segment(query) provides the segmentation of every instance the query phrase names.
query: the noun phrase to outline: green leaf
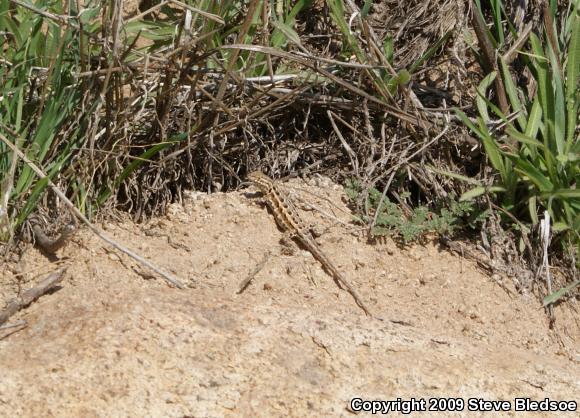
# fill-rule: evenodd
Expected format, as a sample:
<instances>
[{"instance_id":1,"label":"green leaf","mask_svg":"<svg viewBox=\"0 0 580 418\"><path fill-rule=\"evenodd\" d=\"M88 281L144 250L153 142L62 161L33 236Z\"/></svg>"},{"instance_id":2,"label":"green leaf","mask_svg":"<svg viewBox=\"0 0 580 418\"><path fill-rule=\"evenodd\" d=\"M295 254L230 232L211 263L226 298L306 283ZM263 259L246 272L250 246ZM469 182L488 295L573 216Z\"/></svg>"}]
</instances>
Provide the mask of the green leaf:
<instances>
[{"instance_id":1,"label":"green leaf","mask_svg":"<svg viewBox=\"0 0 580 418\"><path fill-rule=\"evenodd\" d=\"M432 57L450 37L453 33L452 31L448 31L432 46L417 60L410 65L408 69L409 73L411 74L415 73L418 68L426 61Z\"/></svg>"},{"instance_id":2,"label":"green leaf","mask_svg":"<svg viewBox=\"0 0 580 418\"><path fill-rule=\"evenodd\" d=\"M176 34L176 26L169 24L160 22L142 21L134 21L125 25L124 28L128 34L135 34L140 33L143 38L156 41L171 41Z\"/></svg>"},{"instance_id":3,"label":"green leaf","mask_svg":"<svg viewBox=\"0 0 580 418\"><path fill-rule=\"evenodd\" d=\"M549 192L543 193L542 196L551 197L555 197L569 199L580 199L580 189L559 189Z\"/></svg>"},{"instance_id":4,"label":"green leaf","mask_svg":"<svg viewBox=\"0 0 580 418\"><path fill-rule=\"evenodd\" d=\"M557 233L565 231L571 228L570 227L568 224L567 224L563 222L554 222L552 225L552 230Z\"/></svg>"},{"instance_id":5,"label":"green leaf","mask_svg":"<svg viewBox=\"0 0 580 418\"><path fill-rule=\"evenodd\" d=\"M478 180L456 173L445 170L442 170L432 166L428 165L427 164L426 168L436 173L460 180L470 184L477 185L479 186L481 184Z\"/></svg>"},{"instance_id":6,"label":"green leaf","mask_svg":"<svg viewBox=\"0 0 580 418\"><path fill-rule=\"evenodd\" d=\"M494 193L505 192L507 191L505 187L498 186L486 187L482 186L478 186L462 194L459 201L468 201L473 199L486 193Z\"/></svg>"},{"instance_id":7,"label":"green leaf","mask_svg":"<svg viewBox=\"0 0 580 418\"><path fill-rule=\"evenodd\" d=\"M461 119L464 124L481 139L482 139L486 136L485 135L482 130L478 127L468 118L464 112L456 108L455 107L455 112L457 116Z\"/></svg>"},{"instance_id":8,"label":"green leaf","mask_svg":"<svg viewBox=\"0 0 580 418\"><path fill-rule=\"evenodd\" d=\"M69 159L70 155L62 155L59 162L57 163L51 168L46 177L44 177L38 180L32 190L28 198L24 207L19 214L17 221L18 225L22 223L32 212L36 206L36 205L42 194L48 185L49 181L60 171L64 163Z\"/></svg>"},{"instance_id":9,"label":"green leaf","mask_svg":"<svg viewBox=\"0 0 580 418\"><path fill-rule=\"evenodd\" d=\"M545 131L543 136L545 148L557 154L557 148L554 141L554 96L552 88L551 77L548 68L548 64L542 47L539 39L533 32L530 35L531 46L535 56L532 62L535 72L536 80L538 84L538 97L542 110L542 114L544 119ZM554 163L551 158L546 158L546 163L548 171L551 175L555 175L556 171L553 165Z\"/></svg>"},{"instance_id":10,"label":"green leaf","mask_svg":"<svg viewBox=\"0 0 580 418\"><path fill-rule=\"evenodd\" d=\"M484 186L478 186L466 192L461 195L459 200L460 202L465 201L473 200L473 199L482 195L486 192L487 188Z\"/></svg>"},{"instance_id":11,"label":"green leaf","mask_svg":"<svg viewBox=\"0 0 580 418\"><path fill-rule=\"evenodd\" d=\"M491 109L495 115L501 119L505 124L509 126L511 123L508 119L506 115L499 109L499 107L492 102L486 97L484 96L480 96L481 98L485 103L489 109Z\"/></svg>"},{"instance_id":12,"label":"green leaf","mask_svg":"<svg viewBox=\"0 0 580 418\"><path fill-rule=\"evenodd\" d=\"M346 44L350 47L361 63L365 63L367 61L364 53L358 44L355 37L351 32L349 25L345 18L346 15L344 9L344 5L342 0L328 0L326 3L329 8L331 16L334 22L339 28L341 32L346 39Z\"/></svg>"},{"instance_id":13,"label":"green leaf","mask_svg":"<svg viewBox=\"0 0 580 418\"><path fill-rule=\"evenodd\" d=\"M492 10L492 15L494 22L493 28L495 29L498 44L501 46L504 42L504 37L502 21L502 15L501 11L502 7L501 0L492 0L490 3Z\"/></svg>"},{"instance_id":14,"label":"green leaf","mask_svg":"<svg viewBox=\"0 0 580 418\"><path fill-rule=\"evenodd\" d=\"M528 120L527 120L525 132L525 136L533 138L536 138L540 126L542 122L542 110L537 95L534 99L532 107L528 116Z\"/></svg>"},{"instance_id":15,"label":"green leaf","mask_svg":"<svg viewBox=\"0 0 580 418\"><path fill-rule=\"evenodd\" d=\"M500 63L502 78L511 106L513 112L518 112L517 120L521 130L524 131L526 130L526 121L525 116L522 111L522 106L518 96L518 93L509 70L509 68L505 63L502 57L500 55Z\"/></svg>"},{"instance_id":16,"label":"green leaf","mask_svg":"<svg viewBox=\"0 0 580 418\"><path fill-rule=\"evenodd\" d=\"M394 44L392 36L388 35L387 35L383 43L383 48L385 56L387 60L388 63L392 65L393 64L394 52Z\"/></svg>"},{"instance_id":17,"label":"green leaf","mask_svg":"<svg viewBox=\"0 0 580 418\"><path fill-rule=\"evenodd\" d=\"M272 25L283 34L286 39L292 43L296 45L301 45L301 41L299 36L292 26L289 25L284 22L277 20L272 20ZM280 44L277 41L276 44Z\"/></svg>"},{"instance_id":18,"label":"green leaf","mask_svg":"<svg viewBox=\"0 0 580 418\"><path fill-rule=\"evenodd\" d=\"M365 0L363 7L361 11L361 17L366 18L373 2L372 0Z\"/></svg>"},{"instance_id":19,"label":"green leaf","mask_svg":"<svg viewBox=\"0 0 580 418\"><path fill-rule=\"evenodd\" d=\"M397 80L398 78L398 84L403 86L408 84L411 78L411 77L410 73L406 70L405 69L401 69L398 73Z\"/></svg>"},{"instance_id":20,"label":"green leaf","mask_svg":"<svg viewBox=\"0 0 580 418\"><path fill-rule=\"evenodd\" d=\"M565 153L565 125L566 109L564 93L564 85L563 74L560 61L561 56L557 42L546 41L546 56L548 57L550 69L549 73L551 77L551 86L547 86L552 92L552 98L553 102L548 104L553 108L553 114L549 114L548 123L553 125L553 137L549 137L555 148L554 154L559 155ZM546 25L544 29L548 39L557 39L557 33L549 34L550 27ZM552 29L556 30L556 23L552 16L543 16L547 19L553 20L553 25Z\"/></svg>"},{"instance_id":21,"label":"green leaf","mask_svg":"<svg viewBox=\"0 0 580 418\"><path fill-rule=\"evenodd\" d=\"M286 22L292 21L293 22L296 17L301 11L306 9L310 7L312 5L313 1L314 0L298 0L294 6L292 8L288 14L285 19Z\"/></svg>"},{"instance_id":22,"label":"green leaf","mask_svg":"<svg viewBox=\"0 0 580 418\"><path fill-rule=\"evenodd\" d=\"M540 191L541 192L553 192L553 185L548 177L547 177L536 167L528 161L521 158L517 158L515 162L516 166L516 171L525 176L529 178Z\"/></svg>"},{"instance_id":23,"label":"green leaf","mask_svg":"<svg viewBox=\"0 0 580 418\"><path fill-rule=\"evenodd\" d=\"M543 149L544 148L544 144L536 139L528 136L514 129L515 128L507 127L506 132L511 138L515 139L519 142L535 147Z\"/></svg>"},{"instance_id":24,"label":"green leaf","mask_svg":"<svg viewBox=\"0 0 580 418\"><path fill-rule=\"evenodd\" d=\"M568 286L564 287L553 293L547 296L543 299L543 306L545 307L556 302L561 298L567 293L574 289L576 287L580 286L580 280L577 280Z\"/></svg>"},{"instance_id":25,"label":"green leaf","mask_svg":"<svg viewBox=\"0 0 580 418\"><path fill-rule=\"evenodd\" d=\"M477 88L476 104L479 115L487 122L491 120L487 111L486 92L487 90L494 81L497 75L496 71L493 71L485 77L481 82Z\"/></svg>"},{"instance_id":26,"label":"green leaf","mask_svg":"<svg viewBox=\"0 0 580 418\"><path fill-rule=\"evenodd\" d=\"M491 137L486 131L482 139L482 140L486 153L488 156L492 165L500 174L504 182L507 182L507 176L508 174L499 147L495 141Z\"/></svg>"},{"instance_id":27,"label":"green leaf","mask_svg":"<svg viewBox=\"0 0 580 418\"><path fill-rule=\"evenodd\" d=\"M580 101L580 95L578 91L578 86L580 70L580 16L578 9L573 13L571 18L572 22L571 26L572 30L568 50L568 57L566 71L566 94L567 126L566 136L567 144L567 151L570 147L574 140L575 130L577 126L578 114L578 109ZM575 7L579 8L580 4Z\"/></svg>"}]
</instances>

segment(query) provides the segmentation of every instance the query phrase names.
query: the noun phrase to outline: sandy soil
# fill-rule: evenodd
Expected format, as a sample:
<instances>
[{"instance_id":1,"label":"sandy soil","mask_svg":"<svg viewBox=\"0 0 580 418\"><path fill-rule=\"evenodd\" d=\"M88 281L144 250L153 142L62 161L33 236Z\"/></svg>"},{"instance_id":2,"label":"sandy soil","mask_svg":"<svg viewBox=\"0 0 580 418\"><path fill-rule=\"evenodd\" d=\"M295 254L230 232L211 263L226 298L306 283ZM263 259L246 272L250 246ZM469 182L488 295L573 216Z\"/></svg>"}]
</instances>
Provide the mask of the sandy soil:
<instances>
[{"instance_id":1,"label":"sandy soil","mask_svg":"<svg viewBox=\"0 0 580 418\"><path fill-rule=\"evenodd\" d=\"M431 244L402 249L393 244L369 245L348 223L349 215L341 188L321 179L311 184L291 182L297 194L336 219L297 204L307 222L315 223L322 234L316 241L352 282L377 317L367 319L349 295L337 286L308 252L280 244L281 235L270 213L242 192L210 195L191 194L182 205L172 205L168 215L142 226L124 222L102 225L106 233L181 279L188 287L182 291L168 286L160 277L152 276L130 259L111 250L88 231L80 231L67 247L59 251L59 263L69 266L62 287L13 317L10 322L25 320L29 326L17 332L0 331L0 416L120 417L125 416L185 417L258 416L353 416L352 398L368 400L424 399L428 408L430 397L459 398L448 406L464 403L462 412L415 413L424 416L480 416L492 413L468 412L468 398L508 401L512 409L503 416L574 416L578 413L526 413L514 411L514 398L580 401L580 320L574 302L556 307L556 330L549 330L546 316L535 295L517 293L508 277L500 284L478 271L474 264ZM7 301L39 281L57 267L31 246L19 263L3 267L0 279L0 301ZM239 284L262 264L246 291L237 295Z\"/></svg>"}]
</instances>

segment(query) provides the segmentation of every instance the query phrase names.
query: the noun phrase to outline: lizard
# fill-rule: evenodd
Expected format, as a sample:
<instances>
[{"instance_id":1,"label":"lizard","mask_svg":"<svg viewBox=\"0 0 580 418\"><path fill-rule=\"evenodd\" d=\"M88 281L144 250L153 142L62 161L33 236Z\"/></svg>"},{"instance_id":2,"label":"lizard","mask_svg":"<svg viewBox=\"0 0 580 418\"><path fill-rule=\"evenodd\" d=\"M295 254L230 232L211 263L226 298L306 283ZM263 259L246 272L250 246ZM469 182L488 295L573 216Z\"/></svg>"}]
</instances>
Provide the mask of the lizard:
<instances>
[{"instance_id":1,"label":"lizard","mask_svg":"<svg viewBox=\"0 0 580 418\"><path fill-rule=\"evenodd\" d=\"M64 246L75 233L76 231L76 227L74 223L67 224L62 228L58 237L54 239L49 238L43 230L43 229L40 225L39 217L33 215L31 219L34 242L44 253L51 256Z\"/></svg>"},{"instance_id":2,"label":"lizard","mask_svg":"<svg viewBox=\"0 0 580 418\"><path fill-rule=\"evenodd\" d=\"M372 316L369 310L356 291L320 248L312 237L300 216L292 204L289 198L277 185L272 179L260 171L254 171L247 175L249 181L258 188L263 195L277 223L282 230L287 233L313 255L320 263L328 274L332 276L336 283L342 288L346 288L357 304L368 316Z\"/></svg>"}]
</instances>

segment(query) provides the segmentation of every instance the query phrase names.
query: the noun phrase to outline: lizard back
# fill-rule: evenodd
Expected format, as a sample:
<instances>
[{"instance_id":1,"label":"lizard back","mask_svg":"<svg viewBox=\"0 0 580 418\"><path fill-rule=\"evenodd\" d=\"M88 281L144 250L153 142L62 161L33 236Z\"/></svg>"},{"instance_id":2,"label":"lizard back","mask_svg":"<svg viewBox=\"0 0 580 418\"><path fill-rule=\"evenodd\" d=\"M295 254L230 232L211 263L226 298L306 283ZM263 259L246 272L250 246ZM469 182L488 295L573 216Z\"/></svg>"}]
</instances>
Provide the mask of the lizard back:
<instances>
[{"instance_id":1,"label":"lizard back","mask_svg":"<svg viewBox=\"0 0 580 418\"><path fill-rule=\"evenodd\" d=\"M263 194L267 203L270 207L276 221L282 230L292 232L299 235L309 235L307 231L308 229L296 209L283 192L281 192L271 179L260 171L256 171L249 174L248 178Z\"/></svg>"}]
</instances>

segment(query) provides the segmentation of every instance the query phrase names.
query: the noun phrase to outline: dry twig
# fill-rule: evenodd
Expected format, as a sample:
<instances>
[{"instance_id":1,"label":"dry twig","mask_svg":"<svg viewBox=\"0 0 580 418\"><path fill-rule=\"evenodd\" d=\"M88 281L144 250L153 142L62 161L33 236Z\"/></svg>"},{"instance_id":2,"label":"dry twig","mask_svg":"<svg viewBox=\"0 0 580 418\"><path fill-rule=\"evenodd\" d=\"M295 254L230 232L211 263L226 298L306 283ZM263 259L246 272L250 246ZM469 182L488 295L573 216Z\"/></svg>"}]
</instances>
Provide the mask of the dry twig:
<instances>
[{"instance_id":1,"label":"dry twig","mask_svg":"<svg viewBox=\"0 0 580 418\"><path fill-rule=\"evenodd\" d=\"M62 268L55 272L54 272L34 287L26 291L20 296L15 298L9 302L5 310L0 313L0 325L4 323L13 315L20 310L26 307L38 298L49 291L55 286L62 281L66 268Z\"/></svg>"},{"instance_id":2,"label":"dry twig","mask_svg":"<svg viewBox=\"0 0 580 418\"><path fill-rule=\"evenodd\" d=\"M263 257L261 261L257 264L253 271L241 282L238 288L237 294L240 294L246 289L249 284L253 279L262 269L269 258L270 256L270 252L267 252Z\"/></svg>"}]
</instances>

